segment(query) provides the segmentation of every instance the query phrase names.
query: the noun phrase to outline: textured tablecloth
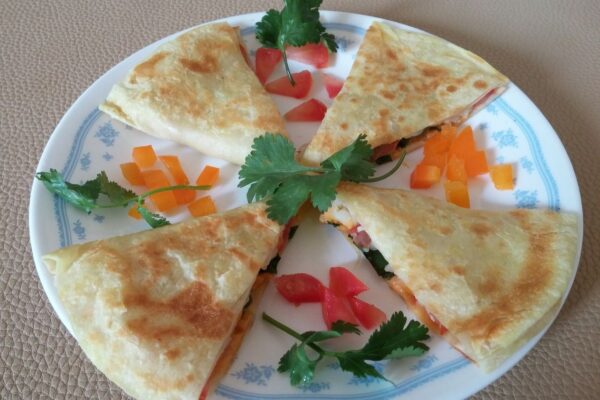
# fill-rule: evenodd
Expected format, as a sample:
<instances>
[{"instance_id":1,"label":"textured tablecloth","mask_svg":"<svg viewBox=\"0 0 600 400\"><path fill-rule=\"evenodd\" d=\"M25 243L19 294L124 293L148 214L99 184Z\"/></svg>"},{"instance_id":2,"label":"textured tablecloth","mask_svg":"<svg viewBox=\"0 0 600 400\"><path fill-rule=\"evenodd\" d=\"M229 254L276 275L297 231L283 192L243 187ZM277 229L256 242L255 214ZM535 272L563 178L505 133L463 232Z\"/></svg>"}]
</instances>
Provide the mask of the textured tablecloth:
<instances>
[{"instance_id":1,"label":"textured tablecloth","mask_svg":"<svg viewBox=\"0 0 600 400\"><path fill-rule=\"evenodd\" d=\"M127 397L91 365L53 312L39 283L31 256L27 222L30 187L39 157L57 122L76 98L106 70L136 50L169 34L205 21L280 6L280 1L222 0L166 1L0 0L0 219L2 226L0 237L0 399L81 398L119 399ZM541 109L558 132L575 167L584 203L585 231L583 254L573 289L559 317L543 339L517 366L496 382L476 395L478 399L505 398L600 398L600 285L598 281L600 253L600 203L598 194L600 183L600 5L598 0L553 1L479 0L434 1L430 0L398 1L325 1L323 9L363 13L399 21L434 33L478 53L517 83Z\"/></svg>"}]
</instances>

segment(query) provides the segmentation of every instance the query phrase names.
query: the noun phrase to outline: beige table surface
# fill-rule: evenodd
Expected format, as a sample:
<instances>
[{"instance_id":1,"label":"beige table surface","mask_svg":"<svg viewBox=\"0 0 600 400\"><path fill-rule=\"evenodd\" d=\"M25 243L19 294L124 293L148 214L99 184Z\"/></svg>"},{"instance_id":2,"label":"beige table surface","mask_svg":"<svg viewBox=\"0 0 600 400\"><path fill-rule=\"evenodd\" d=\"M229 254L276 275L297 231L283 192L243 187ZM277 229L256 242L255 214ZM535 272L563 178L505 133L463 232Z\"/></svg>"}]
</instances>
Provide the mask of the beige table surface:
<instances>
[{"instance_id":1,"label":"beige table surface","mask_svg":"<svg viewBox=\"0 0 600 400\"><path fill-rule=\"evenodd\" d=\"M280 1L237 0L151 1L58 0L54 1L0 0L0 219L2 226L0 237L0 399L85 398L118 399L127 397L91 365L51 309L35 273L28 236L27 211L30 188L38 159L57 122L76 98L106 70L136 50L164 36L205 21L279 6ZM598 281L600 253L600 167L600 0L535 0L378 1L354 0L350 1L325 1L323 8L375 15L415 26L446 38L483 56L520 86L540 108L558 132L575 167L583 198L585 218L585 236L583 254L573 289L558 319L538 345L515 367L502 378L475 396L480 399L503 398L600 398L600 285Z\"/></svg>"}]
</instances>

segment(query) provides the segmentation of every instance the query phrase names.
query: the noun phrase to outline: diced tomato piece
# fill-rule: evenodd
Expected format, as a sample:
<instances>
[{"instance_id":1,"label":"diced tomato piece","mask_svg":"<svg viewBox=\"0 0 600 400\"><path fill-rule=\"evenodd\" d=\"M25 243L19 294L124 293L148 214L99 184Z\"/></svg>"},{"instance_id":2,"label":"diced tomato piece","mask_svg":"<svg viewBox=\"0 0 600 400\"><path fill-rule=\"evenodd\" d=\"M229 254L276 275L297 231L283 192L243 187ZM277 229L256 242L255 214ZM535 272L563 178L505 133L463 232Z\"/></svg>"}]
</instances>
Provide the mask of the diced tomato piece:
<instances>
[{"instance_id":1,"label":"diced tomato piece","mask_svg":"<svg viewBox=\"0 0 600 400\"><path fill-rule=\"evenodd\" d=\"M370 330L375 328L382 324L387 318L386 314L380 309L374 305L365 302L357 298L353 297L349 299L351 307L353 312L356 316L363 327Z\"/></svg>"},{"instance_id":2,"label":"diced tomato piece","mask_svg":"<svg viewBox=\"0 0 600 400\"><path fill-rule=\"evenodd\" d=\"M312 84L312 74L306 70L301 72L291 74L295 82L293 86L286 76L275 80L266 84L265 88L269 93L301 99L305 97L310 91Z\"/></svg>"},{"instance_id":3,"label":"diced tomato piece","mask_svg":"<svg viewBox=\"0 0 600 400\"><path fill-rule=\"evenodd\" d=\"M132 185L136 186L140 185L144 185L144 179L140 169L136 163L132 162L127 162L129 163L124 163L120 164L121 171L126 180Z\"/></svg>"},{"instance_id":4,"label":"diced tomato piece","mask_svg":"<svg viewBox=\"0 0 600 400\"><path fill-rule=\"evenodd\" d=\"M138 220L140 220L143 218L137 209L137 205L134 205L133 207L129 209L128 214L131 218Z\"/></svg>"},{"instance_id":5,"label":"diced tomato piece","mask_svg":"<svg viewBox=\"0 0 600 400\"><path fill-rule=\"evenodd\" d=\"M182 167L179 159L177 156L169 155L164 156L159 156L159 158L163 164L169 171L176 185L185 185L189 184L189 180Z\"/></svg>"},{"instance_id":6,"label":"diced tomato piece","mask_svg":"<svg viewBox=\"0 0 600 400\"><path fill-rule=\"evenodd\" d=\"M476 151L475 141L474 140L472 128L469 126L467 126L459 133L451 144L449 150L449 156L454 155L465 160L471 154Z\"/></svg>"},{"instance_id":7,"label":"diced tomato piece","mask_svg":"<svg viewBox=\"0 0 600 400\"><path fill-rule=\"evenodd\" d=\"M195 201L187 206L192 216L197 217L209 215L215 213L217 210L215 204L210 196L205 196Z\"/></svg>"},{"instance_id":8,"label":"diced tomato piece","mask_svg":"<svg viewBox=\"0 0 600 400\"><path fill-rule=\"evenodd\" d=\"M323 43L316 44L312 43L300 47L288 46L286 49L286 54L288 59L297 61L306 64L312 65L317 68L323 68L327 66L329 59L329 51Z\"/></svg>"},{"instance_id":9,"label":"diced tomato piece","mask_svg":"<svg viewBox=\"0 0 600 400\"><path fill-rule=\"evenodd\" d=\"M431 165L419 164L415 168L411 175L410 180L410 187L413 189L422 189L431 187L434 184L440 181L441 171L439 167Z\"/></svg>"},{"instance_id":10,"label":"diced tomato piece","mask_svg":"<svg viewBox=\"0 0 600 400\"><path fill-rule=\"evenodd\" d=\"M448 135L443 135L440 133L436 133L427 140L424 145L424 156L442 154L446 153L449 149L452 141L452 137Z\"/></svg>"},{"instance_id":11,"label":"diced tomato piece","mask_svg":"<svg viewBox=\"0 0 600 400\"><path fill-rule=\"evenodd\" d=\"M425 155L422 161L421 160L421 164L427 165L431 165L436 166L440 169L440 173L443 173L444 169L445 169L447 160L447 156L445 152L441 154L433 154Z\"/></svg>"},{"instance_id":12,"label":"diced tomato piece","mask_svg":"<svg viewBox=\"0 0 600 400\"><path fill-rule=\"evenodd\" d=\"M287 121L294 122L310 122L308 121L317 122L322 121L324 117L327 110L327 106L318 100L314 99L311 99L293 108L287 112L284 116Z\"/></svg>"},{"instance_id":13,"label":"diced tomato piece","mask_svg":"<svg viewBox=\"0 0 600 400\"><path fill-rule=\"evenodd\" d=\"M217 182L220 173L220 169L216 167L210 165L206 165L196 180L196 185L203 186L212 186Z\"/></svg>"},{"instance_id":14,"label":"diced tomato piece","mask_svg":"<svg viewBox=\"0 0 600 400\"><path fill-rule=\"evenodd\" d=\"M345 297L336 295L333 291L323 286L322 293L322 310L324 321L328 329L330 329L333 323L340 320L354 324L358 324L358 321L352 310L349 300Z\"/></svg>"},{"instance_id":15,"label":"diced tomato piece","mask_svg":"<svg viewBox=\"0 0 600 400\"><path fill-rule=\"evenodd\" d=\"M332 292L339 296L344 296L348 297L355 296L369 289L364 283L357 278L354 274L344 267L331 267L329 273L329 287Z\"/></svg>"},{"instance_id":16,"label":"diced tomato piece","mask_svg":"<svg viewBox=\"0 0 600 400\"><path fill-rule=\"evenodd\" d=\"M469 177L474 177L489 172L489 171L485 150L477 150L465 157L465 168L466 172Z\"/></svg>"},{"instance_id":17,"label":"diced tomato piece","mask_svg":"<svg viewBox=\"0 0 600 400\"><path fill-rule=\"evenodd\" d=\"M394 141L394 142L387 144L382 145L375 147L371 156L371 160L376 160L382 157L389 155L391 155L397 148L399 141Z\"/></svg>"},{"instance_id":18,"label":"diced tomato piece","mask_svg":"<svg viewBox=\"0 0 600 400\"><path fill-rule=\"evenodd\" d=\"M511 164L502 164L498 165L489 167L490 175L496 189L501 190L512 190L514 187L514 182L513 169Z\"/></svg>"},{"instance_id":19,"label":"diced tomato piece","mask_svg":"<svg viewBox=\"0 0 600 400\"><path fill-rule=\"evenodd\" d=\"M303 303L320 302L322 293L323 286L318 279L306 273L295 273L297 274L284 275L277 277L275 282L278 292L288 301L297 305Z\"/></svg>"},{"instance_id":20,"label":"diced tomato piece","mask_svg":"<svg viewBox=\"0 0 600 400\"><path fill-rule=\"evenodd\" d=\"M467 182L467 173L465 167L465 161L459 158L454 155L453 154L448 162L446 174L448 180L454 181Z\"/></svg>"},{"instance_id":21,"label":"diced tomato piece","mask_svg":"<svg viewBox=\"0 0 600 400\"><path fill-rule=\"evenodd\" d=\"M344 83L344 81L332 75L323 73L322 77L325 88L328 94L329 98L335 98L342 88Z\"/></svg>"},{"instance_id":22,"label":"diced tomato piece","mask_svg":"<svg viewBox=\"0 0 600 400\"><path fill-rule=\"evenodd\" d=\"M467 185L465 182L453 181L445 181L444 185L446 200L450 203L457 205L464 208L470 208L470 200Z\"/></svg>"},{"instance_id":23,"label":"diced tomato piece","mask_svg":"<svg viewBox=\"0 0 600 400\"><path fill-rule=\"evenodd\" d=\"M157 157L155 152L151 144L146 146L140 146L132 148L132 157L135 163L141 168L147 168L153 166L156 161Z\"/></svg>"},{"instance_id":24,"label":"diced tomato piece","mask_svg":"<svg viewBox=\"0 0 600 400\"><path fill-rule=\"evenodd\" d=\"M260 82L264 85L264 84L270 76L276 67L282 60L282 52L278 49L260 47L256 52L256 74Z\"/></svg>"}]
</instances>

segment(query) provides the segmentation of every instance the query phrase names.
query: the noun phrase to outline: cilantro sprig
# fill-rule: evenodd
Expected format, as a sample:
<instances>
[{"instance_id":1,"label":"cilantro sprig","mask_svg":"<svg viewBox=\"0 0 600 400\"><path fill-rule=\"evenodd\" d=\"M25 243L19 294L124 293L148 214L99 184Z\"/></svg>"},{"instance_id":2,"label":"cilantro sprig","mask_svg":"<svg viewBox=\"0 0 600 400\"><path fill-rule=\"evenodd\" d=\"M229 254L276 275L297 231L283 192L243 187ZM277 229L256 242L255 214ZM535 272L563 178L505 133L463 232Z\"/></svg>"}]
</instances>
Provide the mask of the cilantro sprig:
<instances>
[{"instance_id":1,"label":"cilantro sprig","mask_svg":"<svg viewBox=\"0 0 600 400\"><path fill-rule=\"evenodd\" d=\"M295 149L293 143L282 135L268 133L255 139L252 148L239 172L239 187L249 186L247 197L249 202L267 198L267 211L270 218L282 224L286 223L296 214L303 203L309 199L314 207L323 212L329 208L336 196L336 188L340 181L348 181L360 183L376 182L391 176L400 166L404 158L404 153L393 168L382 176L371 178L375 171L374 165L370 160L373 150L362 134L353 143L337 152L321 163L319 167L310 167L299 164L295 158Z\"/></svg>"},{"instance_id":2,"label":"cilantro sprig","mask_svg":"<svg viewBox=\"0 0 600 400\"><path fill-rule=\"evenodd\" d=\"M281 11L270 9L256 25L256 38L265 47L279 49L282 53L284 63L287 75L292 85L296 85L289 68L286 52L286 45L297 47L312 43L320 43L322 40L331 52L336 52L338 47L333 34L327 33L325 28L319 20L319 10L322 0L284 0L284 6Z\"/></svg>"},{"instance_id":3,"label":"cilantro sprig","mask_svg":"<svg viewBox=\"0 0 600 400\"><path fill-rule=\"evenodd\" d=\"M316 343L339 337L346 333L361 334L356 325L341 321L335 322L330 330L322 331L308 331L301 334L265 313L261 316L265 321L297 339L300 343L295 344L280 358L278 369L280 373L289 373L291 386L309 384L313 379L317 365L324 357L334 357L338 362L342 370L349 372L360 378L369 376L384 380L388 380L367 361L379 361L385 359L397 359L421 355L430 349L423 341L429 339L427 327L414 320L408 321L402 312L396 312L371 335L364 346L360 349L343 351L334 351L328 350ZM314 351L312 358L307 351L307 347Z\"/></svg>"},{"instance_id":4,"label":"cilantro sprig","mask_svg":"<svg viewBox=\"0 0 600 400\"><path fill-rule=\"evenodd\" d=\"M37 172L35 177L42 182L48 191L55 194L73 206L88 213L97 208L110 208L125 207L131 203L136 203L138 212L152 228L168 225L169 221L160 215L152 212L145 207L144 199L149 196L161 192L180 189L199 190L208 190L210 186L177 185L155 189L139 195L132 191L122 187L118 183L109 180L105 170L98 173L96 177L81 184L76 184L65 181L61 173L51 168L48 172ZM102 197L107 200L101 202Z\"/></svg>"}]
</instances>

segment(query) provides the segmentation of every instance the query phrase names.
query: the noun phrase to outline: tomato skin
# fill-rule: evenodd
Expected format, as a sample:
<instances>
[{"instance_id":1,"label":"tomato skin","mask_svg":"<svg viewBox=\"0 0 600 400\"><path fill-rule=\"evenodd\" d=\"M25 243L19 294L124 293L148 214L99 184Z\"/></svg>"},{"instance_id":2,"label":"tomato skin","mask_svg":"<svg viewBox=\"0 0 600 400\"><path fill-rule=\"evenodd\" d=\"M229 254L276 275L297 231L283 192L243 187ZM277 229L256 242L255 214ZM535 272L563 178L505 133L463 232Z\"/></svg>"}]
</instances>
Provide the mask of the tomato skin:
<instances>
[{"instance_id":1,"label":"tomato skin","mask_svg":"<svg viewBox=\"0 0 600 400\"><path fill-rule=\"evenodd\" d=\"M298 305L302 303L320 302L322 298L322 292L323 286L319 280L311 275L304 273L295 273L297 274L284 275L277 277L275 282L277 290L285 299L294 304Z\"/></svg>"},{"instance_id":2,"label":"tomato skin","mask_svg":"<svg viewBox=\"0 0 600 400\"><path fill-rule=\"evenodd\" d=\"M333 76L328 74L322 74L323 78L323 82L326 90L328 94L329 98L335 98L341 90L343 86L344 81Z\"/></svg>"},{"instance_id":3,"label":"tomato skin","mask_svg":"<svg viewBox=\"0 0 600 400\"><path fill-rule=\"evenodd\" d=\"M324 321L328 329L331 329L332 324L337 321L340 320L357 325L359 322L353 312L349 301L347 297L336 295L333 291L326 287L323 287L322 292L322 312Z\"/></svg>"},{"instance_id":4,"label":"tomato skin","mask_svg":"<svg viewBox=\"0 0 600 400\"><path fill-rule=\"evenodd\" d=\"M315 44L311 43L300 47L288 46L286 49L286 54L288 59L311 65L317 68L323 68L328 65L329 57L329 53L326 47L323 43Z\"/></svg>"},{"instance_id":5,"label":"tomato skin","mask_svg":"<svg viewBox=\"0 0 600 400\"><path fill-rule=\"evenodd\" d=\"M312 74L307 70L297 73L293 73L292 76L295 82L293 86L286 76L277 79L266 84L265 88L269 93L301 99L305 97L310 91L312 84Z\"/></svg>"},{"instance_id":6,"label":"tomato skin","mask_svg":"<svg viewBox=\"0 0 600 400\"><path fill-rule=\"evenodd\" d=\"M264 85L267 80L282 59L282 52L278 49L260 47L256 52L256 59L255 72L260 82Z\"/></svg>"},{"instance_id":7,"label":"tomato skin","mask_svg":"<svg viewBox=\"0 0 600 400\"><path fill-rule=\"evenodd\" d=\"M294 122L317 122L322 121L324 117L327 110L327 106L318 100L314 99L311 99L293 108L286 113L284 117L287 121Z\"/></svg>"},{"instance_id":8,"label":"tomato skin","mask_svg":"<svg viewBox=\"0 0 600 400\"><path fill-rule=\"evenodd\" d=\"M332 292L339 296L351 297L368 290L368 287L354 275L354 274L344 267L331 267L329 273L329 287Z\"/></svg>"},{"instance_id":9,"label":"tomato skin","mask_svg":"<svg viewBox=\"0 0 600 400\"><path fill-rule=\"evenodd\" d=\"M353 297L349 299L352 310L354 314L360 322L363 327L370 330L375 328L388 319L385 313L377 307L375 305L367 303L357 298Z\"/></svg>"}]
</instances>

